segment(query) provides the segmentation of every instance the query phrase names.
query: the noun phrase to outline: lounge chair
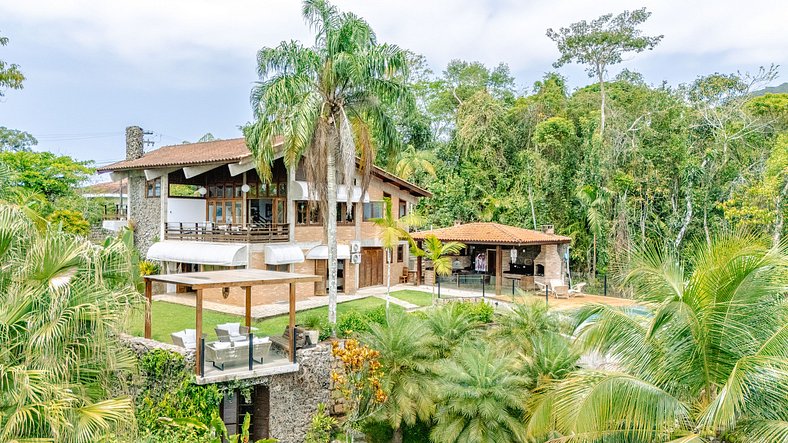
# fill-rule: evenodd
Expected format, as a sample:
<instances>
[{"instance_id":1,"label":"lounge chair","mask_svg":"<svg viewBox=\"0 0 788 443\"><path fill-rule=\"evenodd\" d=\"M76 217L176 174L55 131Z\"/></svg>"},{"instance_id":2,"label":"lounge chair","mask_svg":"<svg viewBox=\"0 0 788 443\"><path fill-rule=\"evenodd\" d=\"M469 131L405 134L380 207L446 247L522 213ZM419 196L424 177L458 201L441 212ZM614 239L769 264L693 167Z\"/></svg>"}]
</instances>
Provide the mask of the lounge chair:
<instances>
[{"instance_id":1,"label":"lounge chair","mask_svg":"<svg viewBox=\"0 0 788 443\"><path fill-rule=\"evenodd\" d=\"M241 363L248 362L249 354L249 345L248 341L226 342L214 342L206 345L205 350L205 361L211 362L213 366L223 371L226 365L237 365ZM269 337L255 337L253 339L252 360L258 363L264 364L270 350L272 344Z\"/></svg>"},{"instance_id":2,"label":"lounge chair","mask_svg":"<svg viewBox=\"0 0 788 443\"><path fill-rule=\"evenodd\" d=\"M563 281L559 279L550 279L550 287L554 297L557 298L569 298L569 289L567 285L564 285Z\"/></svg>"},{"instance_id":3,"label":"lounge chair","mask_svg":"<svg viewBox=\"0 0 788 443\"><path fill-rule=\"evenodd\" d=\"M568 291L570 297L575 296L583 296L583 288L588 284L585 282L581 282L576 285Z\"/></svg>"},{"instance_id":4,"label":"lounge chair","mask_svg":"<svg viewBox=\"0 0 788 443\"><path fill-rule=\"evenodd\" d=\"M171 334L171 339L174 344L181 347L188 349L196 349L197 344L196 339L196 329L187 329L185 330L179 331Z\"/></svg>"},{"instance_id":5,"label":"lounge chair","mask_svg":"<svg viewBox=\"0 0 788 443\"><path fill-rule=\"evenodd\" d=\"M227 323L223 324L220 324L215 327L215 332L220 342L235 342L247 340L249 332L256 330L256 328L249 328L245 326L241 326L240 323Z\"/></svg>"}]
</instances>

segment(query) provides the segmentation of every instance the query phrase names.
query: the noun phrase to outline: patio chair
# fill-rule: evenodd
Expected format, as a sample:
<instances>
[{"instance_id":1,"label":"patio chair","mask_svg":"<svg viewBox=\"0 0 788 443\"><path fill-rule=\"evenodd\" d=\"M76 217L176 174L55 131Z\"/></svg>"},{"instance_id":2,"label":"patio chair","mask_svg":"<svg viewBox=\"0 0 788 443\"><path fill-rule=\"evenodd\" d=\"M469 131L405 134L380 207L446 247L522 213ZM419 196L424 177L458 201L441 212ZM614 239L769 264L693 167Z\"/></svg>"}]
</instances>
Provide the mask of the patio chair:
<instances>
[{"instance_id":1,"label":"patio chair","mask_svg":"<svg viewBox=\"0 0 788 443\"><path fill-rule=\"evenodd\" d=\"M399 283L407 283L409 279L409 270L406 266L402 268L402 273L399 277Z\"/></svg>"},{"instance_id":2,"label":"patio chair","mask_svg":"<svg viewBox=\"0 0 788 443\"><path fill-rule=\"evenodd\" d=\"M206 345L205 350L205 361L209 361L216 368L223 371L226 365L231 366L247 362L249 357L249 345L248 341L239 341L237 342L214 342ZM269 337L254 337L252 345L252 357L253 361L264 365L272 344Z\"/></svg>"},{"instance_id":3,"label":"patio chair","mask_svg":"<svg viewBox=\"0 0 788 443\"><path fill-rule=\"evenodd\" d=\"M569 298L569 289L567 285L565 285L561 279L551 279L549 283L550 283L551 292L555 298Z\"/></svg>"},{"instance_id":4,"label":"patio chair","mask_svg":"<svg viewBox=\"0 0 788 443\"><path fill-rule=\"evenodd\" d=\"M247 340L249 332L256 330L256 328L249 328L245 326L241 326L240 323L227 323L223 324L220 324L215 327L215 332L220 342L234 342Z\"/></svg>"},{"instance_id":5,"label":"patio chair","mask_svg":"<svg viewBox=\"0 0 788 443\"><path fill-rule=\"evenodd\" d=\"M171 333L171 339L174 345L182 347L186 349L196 349L197 344L196 339L196 329L187 329L177 332Z\"/></svg>"},{"instance_id":6,"label":"patio chair","mask_svg":"<svg viewBox=\"0 0 788 443\"><path fill-rule=\"evenodd\" d=\"M576 284L574 288L569 289L568 293L570 297L574 296L578 296L582 297L584 295L582 291L583 289L587 284L586 282L583 282Z\"/></svg>"}]
</instances>

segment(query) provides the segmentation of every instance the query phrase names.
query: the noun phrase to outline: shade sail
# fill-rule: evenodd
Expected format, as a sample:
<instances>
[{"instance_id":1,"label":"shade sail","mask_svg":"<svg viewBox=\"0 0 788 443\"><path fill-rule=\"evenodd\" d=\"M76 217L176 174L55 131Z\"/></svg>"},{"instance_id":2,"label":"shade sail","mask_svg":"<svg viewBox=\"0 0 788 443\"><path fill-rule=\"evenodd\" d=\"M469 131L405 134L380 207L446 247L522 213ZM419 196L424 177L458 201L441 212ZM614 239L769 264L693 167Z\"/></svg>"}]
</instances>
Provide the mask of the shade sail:
<instances>
[{"instance_id":1,"label":"shade sail","mask_svg":"<svg viewBox=\"0 0 788 443\"><path fill-rule=\"evenodd\" d=\"M318 200L317 195L313 195L316 193L310 193L307 182L301 181L294 181L290 187L289 192L294 200L310 200L314 201ZM347 202L347 193L345 185L337 185L337 202ZM359 202L361 198L362 190L360 186L353 186L352 189L351 202ZM369 196L365 194L363 202L369 202Z\"/></svg>"},{"instance_id":2,"label":"shade sail","mask_svg":"<svg viewBox=\"0 0 788 443\"><path fill-rule=\"evenodd\" d=\"M247 245L209 243L205 242L179 241L162 241L152 244L147 253L147 258L152 260L222 266L246 266L248 262Z\"/></svg>"},{"instance_id":3,"label":"shade sail","mask_svg":"<svg viewBox=\"0 0 788 443\"><path fill-rule=\"evenodd\" d=\"M306 256L307 259L316 260L328 260L328 245L318 245L309 250ZM350 259L350 249L348 245L337 244L337 260L343 260Z\"/></svg>"},{"instance_id":4,"label":"shade sail","mask_svg":"<svg viewBox=\"0 0 788 443\"><path fill-rule=\"evenodd\" d=\"M291 244L271 244L265 246L264 251L265 259L265 263L269 265L280 265L302 263L305 261L304 254L299 246Z\"/></svg>"}]
</instances>

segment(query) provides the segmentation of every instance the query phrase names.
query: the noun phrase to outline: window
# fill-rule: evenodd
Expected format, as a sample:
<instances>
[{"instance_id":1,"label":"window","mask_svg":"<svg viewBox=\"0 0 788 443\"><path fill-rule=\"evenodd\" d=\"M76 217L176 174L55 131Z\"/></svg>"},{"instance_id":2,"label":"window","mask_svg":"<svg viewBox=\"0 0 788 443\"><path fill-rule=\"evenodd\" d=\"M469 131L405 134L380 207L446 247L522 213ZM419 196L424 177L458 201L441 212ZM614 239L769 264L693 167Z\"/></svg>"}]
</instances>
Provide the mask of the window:
<instances>
[{"instance_id":1,"label":"window","mask_svg":"<svg viewBox=\"0 0 788 443\"><path fill-rule=\"evenodd\" d=\"M300 225L322 225L322 223L319 211L318 202L304 201L296 201L296 223Z\"/></svg>"},{"instance_id":2,"label":"window","mask_svg":"<svg viewBox=\"0 0 788 443\"><path fill-rule=\"evenodd\" d=\"M337 224L354 224L355 214L355 205L352 203L350 203L350 209L351 211L349 215L347 214L348 204L343 202L341 203L337 203Z\"/></svg>"},{"instance_id":3,"label":"window","mask_svg":"<svg viewBox=\"0 0 788 443\"><path fill-rule=\"evenodd\" d=\"M363 203L363 221L368 221L375 218L382 218L383 214L383 202L379 201L374 202Z\"/></svg>"},{"instance_id":4,"label":"window","mask_svg":"<svg viewBox=\"0 0 788 443\"><path fill-rule=\"evenodd\" d=\"M404 251L405 245L398 245L397 250L397 262L404 262Z\"/></svg>"},{"instance_id":5,"label":"window","mask_svg":"<svg viewBox=\"0 0 788 443\"><path fill-rule=\"evenodd\" d=\"M404 200L399 200L398 218L401 218L407 215L407 202L403 201Z\"/></svg>"},{"instance_id":6,"label":"window","mask_svg":"<svg viewBox=\"0 0 788 443\"><path fill-rule=\"evenodd\" d=\"M267 265L267 269L268 271L289 272L289 265L285 264L279 265L269 265L271 264Z\"/></svg>"},{"instance_id":7,"label":"window","mask_svg":"<svg viewBox=\"0 0 788 443\"><path fill-rule=\"evenodd\" d=\"M157 197L161 197L161 178L155 178L157 179L150 180L146 182L146 197L152 198Z\"/></svg>"}]
</instances>

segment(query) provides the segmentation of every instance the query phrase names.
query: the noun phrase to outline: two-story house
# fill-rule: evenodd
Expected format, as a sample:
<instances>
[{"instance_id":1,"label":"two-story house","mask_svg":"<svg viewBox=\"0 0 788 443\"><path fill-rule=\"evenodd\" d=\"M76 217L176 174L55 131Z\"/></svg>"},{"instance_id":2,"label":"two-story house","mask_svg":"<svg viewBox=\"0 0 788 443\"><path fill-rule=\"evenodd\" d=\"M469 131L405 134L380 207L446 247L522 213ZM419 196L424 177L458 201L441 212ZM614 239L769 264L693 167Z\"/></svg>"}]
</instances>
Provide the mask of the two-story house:
<instances>
[{"instance_id":1,"label":"two-story house","mask_svg":"<svg viewBox=\"0 0 788 443\"><path fill-rule=\"evenodd\" d=\"M128 127L126 133L126 159L101 168L98 172L110 172L113 180L125 182L128 188L128 220L135 230L135 242L143 256L162 263L163 272L170 273L241 267L289 271L327 276L327 259L326 232L317 210L317 203L301 170L287 170L281 157L274 160L272 181L268 184L257 175L252 156L243 138L167 146L143 153L143 130L138 127ZM431 195L425 190L375 166L369 187L363 198L358 176L353 183L339 185L337 198L338 284L340 290L349 295L363 287L384 284L385 251L381 248L376 226L369 220L383 215L385 197L391 198L394 217L409 213L420 198ZM407 244L403 241L392 255L392 278L395 283L410 259ZM299 289L298 298L326 294L326 281ZM286 287L254 297L257 304L284 294ZM240 294L225 294L225 302L241 301ZM352 186L350 201L345 186Z\"/></svg>"}]
</instances>

